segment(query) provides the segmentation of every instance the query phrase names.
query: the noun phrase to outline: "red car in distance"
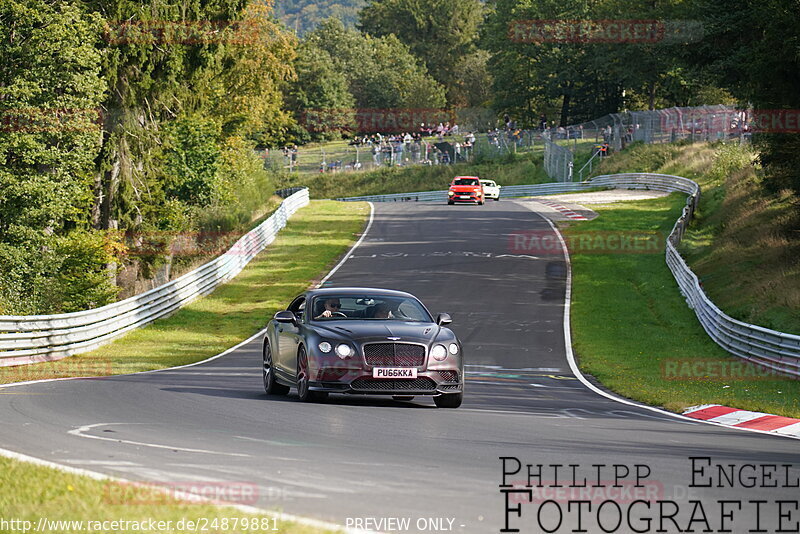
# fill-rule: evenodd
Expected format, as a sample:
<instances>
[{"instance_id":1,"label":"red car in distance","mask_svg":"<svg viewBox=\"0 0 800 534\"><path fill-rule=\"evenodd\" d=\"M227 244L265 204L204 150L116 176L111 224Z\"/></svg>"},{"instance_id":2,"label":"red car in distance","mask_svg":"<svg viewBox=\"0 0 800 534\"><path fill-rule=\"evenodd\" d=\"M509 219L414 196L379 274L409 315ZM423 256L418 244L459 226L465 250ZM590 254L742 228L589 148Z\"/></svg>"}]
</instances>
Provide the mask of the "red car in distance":
<instances>
[{"instance_id":1,"label":"red car in distance","mask_svg":"<svg viewBox=\"0 0 800 534\"><path fill-rule=\"evenodd\" d=\"M452 205L458 202L474 202L479 205L483 205L485 201L483 187L478 177L472 176L459 176L454 178L450 185L448 193L448 205Z\"/></svg>"}]
</instances>

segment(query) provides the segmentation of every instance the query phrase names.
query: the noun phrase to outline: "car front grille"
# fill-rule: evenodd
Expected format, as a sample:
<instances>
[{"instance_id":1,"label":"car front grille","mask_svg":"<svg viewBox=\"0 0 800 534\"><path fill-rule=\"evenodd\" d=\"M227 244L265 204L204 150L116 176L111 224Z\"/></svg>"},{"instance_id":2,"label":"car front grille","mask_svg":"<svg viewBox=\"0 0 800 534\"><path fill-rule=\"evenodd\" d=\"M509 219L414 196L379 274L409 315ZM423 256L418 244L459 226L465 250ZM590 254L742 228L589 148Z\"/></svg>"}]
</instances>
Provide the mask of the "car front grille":
<instances>
[{"instance_id":1,"label":"car front grille","mask_svg":"<svg viewBox=\"0 0 800 534\"><path fill-rule=\"evenodd\" d=\"M434 391L436 387L435 381L427 377L421 377L416 379L397 380L385 379L358 378L351 383L351 387L355 390L366 391Z\"/></svg>"},{"instance_id":2,"label":"car front grille","mask_svg":"<svg viewBox=\"0 0 800 534\"><path fill-rule=\"evenodd\" d=\"M425 347L421 345L410 344L406 343L373 343L364 345L364 350L366 363L371 366L404 367L420 367L424 365L425 361Z\"/></svg>"},{"instance_id":3,"label":"car front grille","mask_svg":"<svg viewBox=\"0 0 800 534\"><path fill-rule=\"evenodd\" d=\"M447 371L439 371L439 374L443 382L458 382L458 371L445 370Z\"/></svg>"}]
</instances>

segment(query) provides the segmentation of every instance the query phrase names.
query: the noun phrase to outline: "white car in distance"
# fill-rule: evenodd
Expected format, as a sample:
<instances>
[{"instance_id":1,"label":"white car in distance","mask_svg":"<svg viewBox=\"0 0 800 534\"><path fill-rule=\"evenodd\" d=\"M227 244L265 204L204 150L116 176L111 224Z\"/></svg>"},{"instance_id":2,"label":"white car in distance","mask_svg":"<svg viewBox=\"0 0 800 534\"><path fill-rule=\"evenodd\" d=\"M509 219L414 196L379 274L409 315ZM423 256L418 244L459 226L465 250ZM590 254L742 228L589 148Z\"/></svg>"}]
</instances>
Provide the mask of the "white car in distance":
<instances>
[{"instance_id":1,"label":"white car in distance","mask_svg":"<svg viewBox=\"0 0 800 534\"><path fill-rule=\"evenodd\" d=\"M480 182L483 187L484 191L484 198L487 200L492 199L499 202L500 194L500 187L502 186L497 185L495 181L491 180L487 180L481 179Z\"/></svg>"}]
</instances>

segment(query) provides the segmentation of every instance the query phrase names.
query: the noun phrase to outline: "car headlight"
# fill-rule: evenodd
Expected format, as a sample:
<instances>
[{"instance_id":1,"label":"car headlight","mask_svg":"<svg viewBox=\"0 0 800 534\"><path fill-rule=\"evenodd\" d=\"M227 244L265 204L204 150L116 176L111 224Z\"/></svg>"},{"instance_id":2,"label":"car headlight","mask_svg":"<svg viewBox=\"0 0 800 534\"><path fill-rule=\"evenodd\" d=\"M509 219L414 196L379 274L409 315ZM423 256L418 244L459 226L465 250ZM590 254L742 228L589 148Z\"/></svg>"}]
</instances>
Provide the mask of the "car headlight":
<instances>
[{"instance_id":1,"label":"car headlight","mask_svg":"<svg viewBox=\"0 0 800 534\"><path fill-rule=\"evenodd\" d=\"M447 356L447 349L442 345L435 345L431 351L431 355L435 360L439 361L443 361Z\"/></svg>"},{"instance_id":2,"label":"car headlight","mask_svg":"<svg viewBox=\"0 0 800 534\"><path fill-rule=\"evenodd\" d=\"M457 354L459 349L457 344L455 343L451 343L449 346L449 351L452 355L456 355Z\"/></svg>"},{"instance_id":3,"label":"car headlight","mask_svg":"<svg viewBox=\"0 0 800 534\"><path fill-rule=\"evenodd\" d=\"M448 196L453 196L455 193L452 191L448 191Z\"/></svg>"},{"instance_id":4,"label":"car headlight","mask_svg":"<svg viewBox=\"0 0 800 534\"><path fill-rule=\"evenodd\" d=\"M328 342L320 342L319 347L320 351L324 353L329 353L332 349L332 345Z\"/></svg>"},{"instance_id":5,"label":"car headlight","mask_svg":"<svg viewBox=\"0 0 800 534\"><path fill-rule=\"evenodd\" d=\"M354 351L349 345L343 343L338 345L337 345L335 350L337 355L342 359L348 358L353 355Z\"/></svg>"}]
</instances>

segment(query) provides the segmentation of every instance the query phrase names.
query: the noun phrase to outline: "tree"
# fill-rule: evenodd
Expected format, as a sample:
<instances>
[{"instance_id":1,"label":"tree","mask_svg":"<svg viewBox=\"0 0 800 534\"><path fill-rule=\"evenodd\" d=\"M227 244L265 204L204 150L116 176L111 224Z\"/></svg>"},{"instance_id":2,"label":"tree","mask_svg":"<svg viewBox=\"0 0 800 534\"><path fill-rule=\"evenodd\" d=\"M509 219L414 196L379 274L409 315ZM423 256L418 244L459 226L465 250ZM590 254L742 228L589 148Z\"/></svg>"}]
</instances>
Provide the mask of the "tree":
<instances>
[{"instance_id":1,"label":"tree","mask_svg":"<svg viewBox=\"0 0 800 534\"><path fill-rule=\"evenodd\" d=\"M373 36L385 36L394 35L411 50L413 54L423 62L431 76L446 87L448 104L452 106L463 106L469 104L460 86L459 65L463 58L475 52L480 26L483 20L483 6L479 0L435 0L424 2L417 0L372 0L360 11L358 27L363 31Z\"/></svg>"},{"instance_id":2,"label":"tree","mask_svg":"<svg viewBox=\"0 0 800 534\"><path fill-rule=\"evenodd\" d=\"M446 101L443 87L431 77L410 50L394 36L378 37L364 35L353 29L347 29L337 19L329 19L306 37L309 45L327 52L333 69L344 74L357 107L363 109L426 109L443 107Z\"/></svg>"},{"instance_id":3,"label":"tree","mask_svg":"<svg viewBox=\"0 0 800 534\"><path fill-rule=\"evenodd\" d=\"M703 0L696 3L694 15L704 24L706 38L688 54L694 65L710 73L719 84L728 89L744 105L751 104L756 111L768 110L763 116L780 119L780 110L787 110L796 114L800 106L800 39L796 28L800 25L800 10L796 0L768 0L764 1L744 0L733 4L719 0ZM767 191L774 192L789 189L800 194L800 132L789 130L781 132L763 131L755 134L755 141L760 150L759 158L763 168L764 184Z\"/></svg>"},{"instance_id":4,"label":"tree","mask_svg":"<svg viewBox=\"0 0 800 534\"><path fill-rule=\"evenodd\" d=\"M68 243L91 239L102 242L103 236L91 236L88 227L93 167L100 140L99 109L106 87L101 75L101 56L96 46L101 23L98 17L82 13L75 5L37 0L8 0L0 4L0 157L0 313L30 313L59 306L53 299L54 293L71 291L69 287L76 277L96 277L97 284L87 290L83 298L98 305L106 303L114 292L104 272L107 255L86 256L71 263L60 251L70 248ZM59 285L53 283L57 274L62 277Z\"/></svg>"},{"instance_id":5,"label":"tree","mask_svg":"<svg viewBox=\"0 0 800 534\"><path fill-rule=\"evenodd\" d=\"M334 62L328 51L319 48L307 40L299 45L295 68L297 79L287 84L286 95L288 108L294 112L297 121L305 131L305 135L317 140L337 138L344 131L352 131L354 127L354 116L355 100L349 90L348 79L342 71L334 67Z\"/></svg>"}]
</instances>

